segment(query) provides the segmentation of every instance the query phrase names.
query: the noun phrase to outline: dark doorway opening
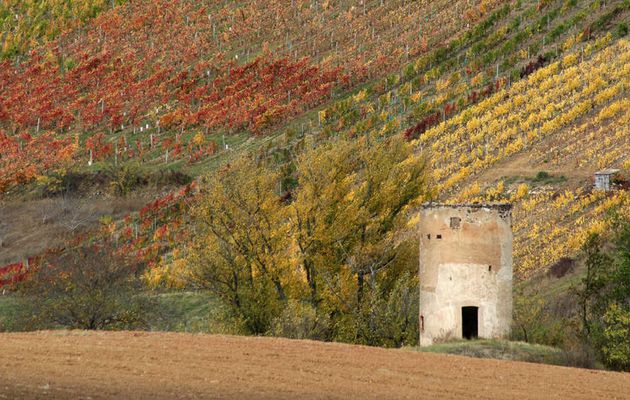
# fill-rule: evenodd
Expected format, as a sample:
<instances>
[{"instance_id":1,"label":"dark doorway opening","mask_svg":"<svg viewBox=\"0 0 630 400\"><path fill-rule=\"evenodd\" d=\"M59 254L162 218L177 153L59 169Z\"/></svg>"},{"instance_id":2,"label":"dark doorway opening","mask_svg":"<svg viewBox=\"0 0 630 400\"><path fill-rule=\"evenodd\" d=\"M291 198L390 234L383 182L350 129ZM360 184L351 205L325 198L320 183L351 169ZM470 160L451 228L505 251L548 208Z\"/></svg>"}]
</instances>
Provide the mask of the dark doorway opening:
<instances>
[{"instance_id":1,"label":"dark doorway opening","mask_svg":"<svg viewBox=\"0 0 630 400\"><path fill-rule=\"evenodd\" d=\"M462 307L462 334L463 338L468 339L478 338L478 307L469 306L467 307Z\"/></svg>"}]
</instances>

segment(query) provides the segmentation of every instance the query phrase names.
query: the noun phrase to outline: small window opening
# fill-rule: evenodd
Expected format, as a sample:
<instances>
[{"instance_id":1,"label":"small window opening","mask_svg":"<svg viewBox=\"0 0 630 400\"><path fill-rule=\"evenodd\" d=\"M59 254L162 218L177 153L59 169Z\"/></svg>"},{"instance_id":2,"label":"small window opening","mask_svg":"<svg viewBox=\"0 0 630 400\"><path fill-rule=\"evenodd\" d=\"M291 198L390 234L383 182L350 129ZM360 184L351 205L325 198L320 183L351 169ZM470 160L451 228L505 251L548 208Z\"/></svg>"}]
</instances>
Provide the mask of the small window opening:
<instances>
[{"instance_id":1,"label":"small window opening","mask_svg":"<svg viewBox=\"0 0 630 400\"><path fill-rule=\"evenodd\" d=\"M491 272L492 271L492 267L490 264L488 267L488 271Z\"/></svg>"},{"instance_id":2,"label":"small window opening","mask_svg":"<svg viewBox=\"0 0 630 400\"><path fill-rule=\"evenodd\" d=\"M461 218L457 217L451 217L450 220L450 228L453 229L459 229L460 227L461 222Z\"/></svg>"},{"instance_id":3,"label":"small window opening","mask_svg":"<svg viewBox=\"0 0 630 400\"><path fill-rule=\"evenodd\" d=\"M427 239L431 240L429 239L431 239L431 234L427 234Z\"/></svg>"},{"instance_id":4,"label":"small window opening","mask_svg":"<svg viewBox=\"0 0 630 400\"><path fill-rule=\"evenodd\" d=\"M438 234L437 237L437 239L442 239L442 235L440 234Z\"/></svg>"}]
</instances>

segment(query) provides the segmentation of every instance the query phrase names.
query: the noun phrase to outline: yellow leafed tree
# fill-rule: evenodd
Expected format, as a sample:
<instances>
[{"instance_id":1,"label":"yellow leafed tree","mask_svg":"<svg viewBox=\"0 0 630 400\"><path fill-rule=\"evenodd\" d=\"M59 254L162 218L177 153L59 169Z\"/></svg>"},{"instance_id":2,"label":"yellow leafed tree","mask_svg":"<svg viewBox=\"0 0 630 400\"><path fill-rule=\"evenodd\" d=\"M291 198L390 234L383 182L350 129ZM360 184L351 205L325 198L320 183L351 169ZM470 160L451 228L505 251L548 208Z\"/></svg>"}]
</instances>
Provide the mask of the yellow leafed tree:
<instances>
[{"instance_id":1,"label":"yellow leafed tree","mask_svg":"<svg viewBox=\"0 0 630 400\"><path fill-rule=\"evenodd\" d=\"M411 255L415 248L414 227L407 223L412 217L412 207L424 199L428 192L425 160L402 138L377 139L364 137L358 140L339 139L309 151L293 159L292 185L286 190L284 177L273 169L247 158L240 159L211 177L203 199L194 211L195 237L187 252L188 271L185 275L190 285L208 289L220 297L250 333L264 333L276 325L288 303L296 310L304 310L303 303L319 317L331 321L325 337L373 343L367 327L376 323L372 302L380 301L381 306L399 303L390 296L407 296L414 292L403 288L414 284L409 272L416 269ZM415 321L400 317L405 338L394 333L378 336L393 338L385 345L395 345L414 340ZM387 312L391 319L403 310ZM382 329L394 329L387 322Z\"/></svg>"}]
</instances>

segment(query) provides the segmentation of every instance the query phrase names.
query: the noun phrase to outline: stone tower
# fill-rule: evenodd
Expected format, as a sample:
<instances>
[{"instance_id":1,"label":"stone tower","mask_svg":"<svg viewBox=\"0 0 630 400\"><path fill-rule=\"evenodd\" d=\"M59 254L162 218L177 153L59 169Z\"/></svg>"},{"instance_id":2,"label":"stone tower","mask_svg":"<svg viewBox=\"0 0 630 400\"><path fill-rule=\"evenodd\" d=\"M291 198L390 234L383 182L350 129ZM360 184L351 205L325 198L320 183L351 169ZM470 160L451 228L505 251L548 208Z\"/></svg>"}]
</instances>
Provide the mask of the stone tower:
<instances>
[{"instance_id":1,"label":"stone tower","mask_svg":"<svg viewBox=\"0 0 630 400\"><path fill-rule=\"evenodd\" d=\"M426 204L422 206L420 228L420 346L427 346L440 339L459 338L497 338L506 336L509 332L512 316L512 250L511 205L507 204L484 205L480 204L456 205Z\"/></svg>"}]
</instances>

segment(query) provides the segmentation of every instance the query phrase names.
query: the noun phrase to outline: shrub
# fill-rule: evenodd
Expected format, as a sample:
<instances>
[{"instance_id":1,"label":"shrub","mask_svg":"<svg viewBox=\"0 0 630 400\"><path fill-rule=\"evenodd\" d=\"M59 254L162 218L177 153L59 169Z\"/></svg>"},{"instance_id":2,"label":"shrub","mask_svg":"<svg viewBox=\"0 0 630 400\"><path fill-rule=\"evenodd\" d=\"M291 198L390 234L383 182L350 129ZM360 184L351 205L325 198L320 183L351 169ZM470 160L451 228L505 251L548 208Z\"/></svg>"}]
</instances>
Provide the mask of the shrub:
<instances>
[{"instance_id":1,"label":"shrub","mask_svg":"<svg viewBox=\"0 0 630 400\"><path fill-rule=\"evenodd\" d=\"M137 294L142 287L137 275L137 268L126 258L116 254L117 250L111 243L97 245L86 245L65 250L57 254L49 255L44 261L30 271L30 277L19 290L22 313L22 329L33 329L63 327L77 329L130 329L147 328L148 317L153 305L152 300L146 296Z\"/></svg>"},{"instance_id":2,"label":"shrub","mask_svg":"<svg viewBox=\"0 0 630 400\"><path fill-rule=\"evenodd\" d=\"M549 266L548 274L558 279L564 277L568 273L574 270L576 264L575 260L569 257L561 257L559 260Z\"/></svg>"},{"instance_id":3,"label":"shrub","mask_svg":"<svg viewBox=\"0 0 630 400\"><path fill-rule=\"evenodd\" d=\"M566 327L566 320L552 310L548 302L536 295L526 294L516 294L514 301L514 312L511 338L514 340L553 346L560 346L567 340Z\"/></svg>"},{"instance_id":4,"label":"shrub","mask_svg":"<svg viewBox=\"0 0 630 400\"><path fill-rule=\"evenodd\" d=\"M539 171L536 176L535 179L537 181L541 181L546 180L550 178L550 174L548 172L544 171Z\"/></svg>"},{"instance_id":5,"label":"shrub","mask_svg":"<svg viewBox=\"0 0 630 400\"><path fill-rule=\"evenodd\" d=\"M118 166L113 165L108 168L106 172L112 192L117 196L125 197L138 186L144 183L145 179L139 169L137 165L131 164L116 165Z\"/></svg>"},{"instance_id":6,"label":"shrub","mask_svg":"<svg viewBox=\"0 0 630 400\"><path fill-rule=\"evenodd\" d=\"M329 336L329 318L318 314L316 310L311 304L294 300L289 300L281 315L274 319L270 333L275 336L288 337L286 338L301 339L326 340Z\"/></svg>"},{"instance_id":7,"label":"shrub","mask_svg":"<svg viewBox=\"0 0 630 400\"><path fill-rule=\"evenodd\" d=\"M603 333L604 343L602 349L605 364L613 369L617 370L630 371L630 311L616 303L611 303L608 308L603 318L605 324L605 328Z\"/></svg>"},{"instance_id":8,"label":"shrub","mask_svg":"<svg viewBox=\"0 0 630 400\"><path fill-rule=\"evenodd\" d=\"M578 338L573 338L573 339L564 344L563 347L565 363L567 366L592 369L602 365L597 363L597 354L590 344Z\"/></svg>"},{"instance_id":9,"label":"shrub","mask_svg":"<svg viewBox=\"0 0 630 400\"><path fill-rule=\"evenodd\" d=\"M418 281L416 277L407 272L400 275L395 281L391 289L387 290L376 288L369 291L360 308L353 313L342 317L338 319L335 328L335 339L341 341L376 346L392 347L413 346L417 344L419 334L418 329L419 300L418 291Z\"/></svg>"},{"instance_id":10,"label":"shrub","mask_svg":"<svg viewBox=\"0 0 630 400\"><path fill-rule=\"evenodd\" d=\"M590 236L583 247L582 252L585 261L586 273L579 286L574 289L579 309L581 338L587 344L593 348L600 361L610 368L622 370L630 369L630 281L630 219L626 216L613 214L611 216L612 237L610 238L594 234Z\"/></svg>"}]
</instances>

